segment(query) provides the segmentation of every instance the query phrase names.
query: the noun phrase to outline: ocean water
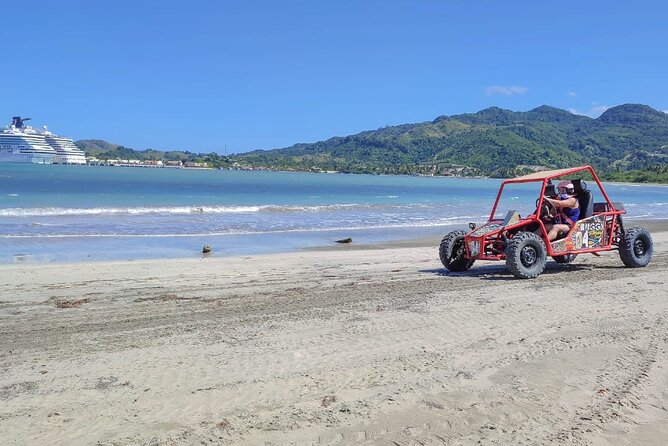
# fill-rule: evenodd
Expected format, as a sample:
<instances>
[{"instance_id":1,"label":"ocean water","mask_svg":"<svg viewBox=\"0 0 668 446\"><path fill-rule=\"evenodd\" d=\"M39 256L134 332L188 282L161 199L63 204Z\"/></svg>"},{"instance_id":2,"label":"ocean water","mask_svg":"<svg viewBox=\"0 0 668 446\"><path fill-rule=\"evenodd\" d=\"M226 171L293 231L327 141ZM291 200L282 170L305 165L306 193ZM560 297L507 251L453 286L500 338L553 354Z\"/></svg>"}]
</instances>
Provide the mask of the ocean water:
<instances>
[{"instance_id":1,"label":"ocean water","mask_svg":"<svg viewBox=\"0 0 668 446\"><path fill-rule=\"evenodd\" d=\"M0 164L0 263L199 257L204 244L212 246L214 256L238 255L290 251L332 244L336 239L352 237L355 243L372 243L442 234L456 227L465 227L468 221L482 222L487 219L501 181L489 179L264 172L42 165ZM610 184L606 189L612 200L624 202L629 218L668 219L668 187ZM517 208L522 213L531 212L537 193L534 185L518 185L504 192L499 212Z\"/></svg>"}]
</instances>

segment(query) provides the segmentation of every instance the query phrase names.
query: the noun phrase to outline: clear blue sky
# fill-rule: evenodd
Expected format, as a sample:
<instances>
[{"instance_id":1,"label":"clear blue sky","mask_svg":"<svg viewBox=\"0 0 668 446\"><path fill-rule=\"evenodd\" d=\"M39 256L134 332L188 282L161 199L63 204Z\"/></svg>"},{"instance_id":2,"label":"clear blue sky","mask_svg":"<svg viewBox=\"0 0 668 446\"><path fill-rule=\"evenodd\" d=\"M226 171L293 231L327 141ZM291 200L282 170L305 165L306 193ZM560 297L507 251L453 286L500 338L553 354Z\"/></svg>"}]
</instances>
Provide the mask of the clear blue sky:
<instances>
[{"instance_id":1,"label":"clear blue sky","mask_svg":"<svg viewBox=\"0 0 668 446\"><path fill-rule=\"evenodd\" d=\"M13 115L31 116L35 125L48 124L51 130L77 139L98 138L138 149L186 149L197 152L233 152L284 147L300 142L311 142L390 125L428 121L438 116L474 112L493 105L521 112L545 104L596 117L607 107L624 103L641 103L668 111L668 7L665 2L557 1L326 1L124 1L60 1L10 2L3 7L2 37L0 119L7 125Z\"/></svg>"}]
</instances>

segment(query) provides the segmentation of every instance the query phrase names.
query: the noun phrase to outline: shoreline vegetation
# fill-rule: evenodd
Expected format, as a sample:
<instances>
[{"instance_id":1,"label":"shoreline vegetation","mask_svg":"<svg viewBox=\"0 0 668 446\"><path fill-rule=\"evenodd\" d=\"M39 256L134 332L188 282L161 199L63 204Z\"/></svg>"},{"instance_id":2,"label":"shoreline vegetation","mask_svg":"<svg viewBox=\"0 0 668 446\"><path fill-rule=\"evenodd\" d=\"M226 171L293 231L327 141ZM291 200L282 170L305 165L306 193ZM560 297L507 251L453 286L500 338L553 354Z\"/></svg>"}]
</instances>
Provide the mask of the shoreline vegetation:
<instances>
[{"instance_id":1,"label":"shoreline vegetation","mask_svg":"<svg viewBox=\"0 0 668 446\"><path fill-rule=\"evenodd\" d=\"M494 107L470 114L437 117L432 121L414 124L397 125L307 144L301 143L283 149L261 150L235 154L201 153L181 151L135 150L101 140L80 140L75 144L89 156L101 160L133 160L150 163L177 164L222 169L435 176L508 178L538 171L589 164L593 166L602 180L641 183L668 183L668 114L640 104L625 104L609 109L596 119L548 106L542 106L526 112L515 112Z\"/></svg>"},{"instance_id":2,"label":"shoreline vegetation","mask_svg":"<svg viewBox=\"0 0 668 446\"><path fill-rule=\"evenodd\" d=\"M326 174L350 174L373 175L401 175L427 177L442 177L482 179L487 178L496 178L500 179L509 177L502 177L479 175L464 175L456 173L420 173L414 172L398 173L386 172L382 173L376 172L351 172L332 170L322 170L315 168L303 170L293 168L277 169L272 167L239 165L211 167L205 161L197 166L183 164L179 165L166 165L136 160L138 162L124 162L124 160L97 160L85 164L89 166L146 168L165 168L199 170L228 170L251 171L286 172L319 173ZM661 169L634 170L625 172L604 173L598 177L603 181L617 183L640 184L668 184L668 166ZM528 172L535 172L541 170L549 170L545 167ZM527 172L516 175L526 174Z\"/></svg>"}]
</instances>

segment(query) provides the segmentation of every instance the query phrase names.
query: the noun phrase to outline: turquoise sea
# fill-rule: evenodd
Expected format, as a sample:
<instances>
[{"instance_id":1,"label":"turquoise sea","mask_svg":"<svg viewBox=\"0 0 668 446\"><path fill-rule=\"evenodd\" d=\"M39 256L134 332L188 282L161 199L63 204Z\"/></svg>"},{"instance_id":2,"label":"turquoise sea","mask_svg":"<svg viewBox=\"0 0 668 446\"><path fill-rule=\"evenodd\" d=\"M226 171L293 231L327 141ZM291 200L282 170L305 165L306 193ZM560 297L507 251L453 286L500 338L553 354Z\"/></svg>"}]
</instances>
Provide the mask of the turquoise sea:
<instances>
[{"instance_id":1,"label":"turquoise sea","mask_svg":"<svg viewBox=\"0 0 668 446\"><path fill-rule=\"evenodd\" d=\"M487 219L501 180L432 177L385 176L305 173L45 165L0 164L0 263L198 257L204 244L212 245L214 256L224 256L291 251L332 244L337 239L351 237L356 245L443 234L454 227L465 227L468 221L482 222ZM610 184L605 187L612 200L625 203L629 218L668 219L668 187L658 186ZM524 186L504 195L503 211L533 202L537 192Z\"/></svg>"}]
</instances>

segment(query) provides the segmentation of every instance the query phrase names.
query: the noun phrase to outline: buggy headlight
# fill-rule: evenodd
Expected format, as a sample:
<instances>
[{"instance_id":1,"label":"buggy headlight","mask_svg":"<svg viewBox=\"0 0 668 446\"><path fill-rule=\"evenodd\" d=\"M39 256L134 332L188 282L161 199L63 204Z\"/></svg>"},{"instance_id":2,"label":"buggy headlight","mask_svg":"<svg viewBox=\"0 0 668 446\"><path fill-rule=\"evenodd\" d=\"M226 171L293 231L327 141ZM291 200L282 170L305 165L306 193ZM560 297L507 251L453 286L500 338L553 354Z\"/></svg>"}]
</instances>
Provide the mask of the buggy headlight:
<instances>
[{"instance_id":1,"label":"buggy headlight","mask_svg":"<svg viewBox=\"0 0 668 446\"><path fill-rule=\"evenodd\" d=\"M480 241L478 240L472 240L474 241L469 241L468 244L469 252L470 256L477 256L480 252Z\"/></svg>"}]
</instances>

